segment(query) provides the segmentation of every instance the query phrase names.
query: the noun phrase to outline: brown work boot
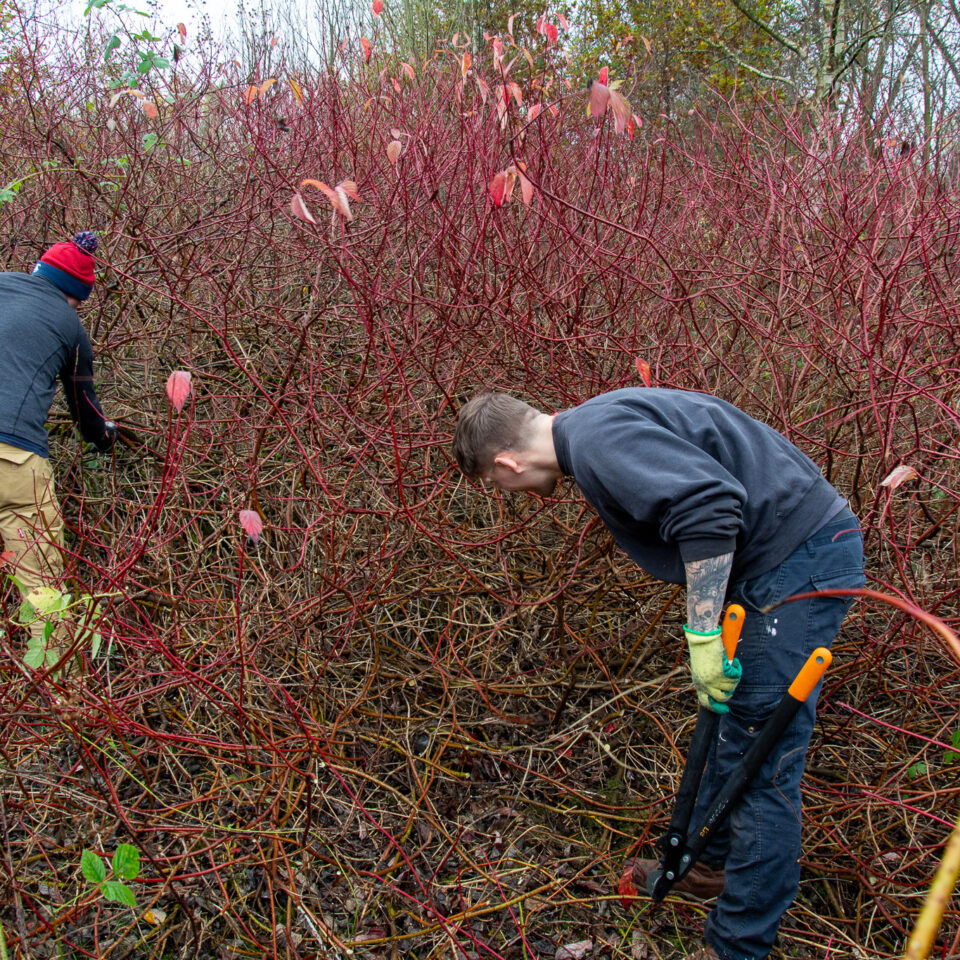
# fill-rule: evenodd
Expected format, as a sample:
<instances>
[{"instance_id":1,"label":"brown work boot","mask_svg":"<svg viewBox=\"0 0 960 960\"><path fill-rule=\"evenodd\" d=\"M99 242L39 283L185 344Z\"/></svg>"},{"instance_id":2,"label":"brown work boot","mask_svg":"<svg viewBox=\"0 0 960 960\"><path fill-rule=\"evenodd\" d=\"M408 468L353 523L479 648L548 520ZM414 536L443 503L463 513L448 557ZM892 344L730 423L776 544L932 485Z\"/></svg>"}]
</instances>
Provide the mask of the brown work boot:
<instances>
[{"instance_id":1,"label":"brown work boot","mask_svg":"<svg viewBox=\"0 0 960 960\"><path fill-rule=\"evenodd\" d=\"M670 891L685 894L698 899L706 900L718 897L724 887L724 873L722 869L715 869L697 861L682 879L673 884ZM660 868L660 861L652 859L636 859L633 864L633 882L639 890L646 890L648 876ZM708 946L709 954L695 954L696 960L704 960L715 955Z\"/></svg>"}]
</instances>

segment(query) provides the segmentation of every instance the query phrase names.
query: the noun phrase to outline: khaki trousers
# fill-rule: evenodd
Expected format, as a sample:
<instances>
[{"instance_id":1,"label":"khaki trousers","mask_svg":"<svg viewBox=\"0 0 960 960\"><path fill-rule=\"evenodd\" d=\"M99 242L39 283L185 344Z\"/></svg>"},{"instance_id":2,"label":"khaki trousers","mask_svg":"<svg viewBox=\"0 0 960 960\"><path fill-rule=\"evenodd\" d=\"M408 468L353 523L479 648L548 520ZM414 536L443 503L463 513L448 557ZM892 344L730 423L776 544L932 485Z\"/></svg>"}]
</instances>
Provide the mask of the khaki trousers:
<instances>
[{"instance_id":1,"label":"khaki trousers","mask_svg":"<svg viewBox=\"0 0 960 960\"><path fill-rule=\"evenodd\" d=\"M63 523L55 494L52 469L48 459L0 442L0 535L5 553L15 555L10 559L13 573L21 584L25 595L38 586L58 587L63 572L62 543ZM34 629L42 633L43 621L37 623ZM4 571L11 569L4 564Z\"/></svg>"}]
</instances>

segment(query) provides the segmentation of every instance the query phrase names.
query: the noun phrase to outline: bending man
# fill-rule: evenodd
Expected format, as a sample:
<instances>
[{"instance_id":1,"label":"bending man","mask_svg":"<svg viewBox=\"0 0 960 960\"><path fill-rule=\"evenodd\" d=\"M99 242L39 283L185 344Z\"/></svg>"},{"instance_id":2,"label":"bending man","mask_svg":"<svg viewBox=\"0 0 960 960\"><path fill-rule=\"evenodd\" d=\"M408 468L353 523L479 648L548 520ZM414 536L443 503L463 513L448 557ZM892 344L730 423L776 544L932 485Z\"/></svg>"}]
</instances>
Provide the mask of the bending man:
<instances>
[{"instance_id":1,"label":"bending man","mask_svg":"<svg viewBox=\"0 0 960 960\"><path fill-rule=\"evenodd\" d=\"M663 581L686 585L686 637L691 675L700 703L722 714L692 821L700 823L714 796L816 646L831 646L849 603L835 598L792 602L765 616L760 610L793 594L821 588L850 588L863 586L863 540L856 517L815 464L779 433L718 398L686 391L638 388L613 391L551 417L507 394L481 393L462 408L454 435L455 452L462 472L503 489L549 496L563 477L571 475L621 547L642 568ZM758 960L769 955L782 916L793 901L799 884L801 844L800 787L819 689L810 696L697 865L674 889L718 898L705 923L706 947L692 955L700 960ZM735 662L725 660L718 626L725 598L741 604L748 610ZM638 861L634 875L652 870L657 861Z\"/></svg>"}]
</instances>

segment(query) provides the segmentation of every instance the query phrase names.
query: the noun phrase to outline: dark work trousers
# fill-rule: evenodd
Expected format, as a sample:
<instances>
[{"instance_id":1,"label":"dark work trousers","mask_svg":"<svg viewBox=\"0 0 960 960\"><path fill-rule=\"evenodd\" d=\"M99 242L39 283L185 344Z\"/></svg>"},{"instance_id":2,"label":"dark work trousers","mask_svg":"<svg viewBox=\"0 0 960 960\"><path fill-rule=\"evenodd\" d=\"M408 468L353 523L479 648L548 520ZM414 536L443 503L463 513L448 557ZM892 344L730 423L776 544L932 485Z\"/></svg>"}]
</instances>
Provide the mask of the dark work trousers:
<instances>
[{"instance_id":1,"label":"dark work trousers","mask_svg":"<svg viewBox=\"0 0 960 960\"><path fill-rule=\"evenodd\" d=\"M746 615L737 654L744 672L730 703L730 713L720 716L692 823L701 822L716 792L729 777L815 647L830 647L850 604L849 598L818 598L788 603L765 615L758 610L795 594L821 589L857 588L864 585L863 539L857 520L847 508L815 533L776 568L756 578L733 583L727 597L745 607ZM705 938L723 960L759 960L769 955L782 916L794 899L799 885L801 845L801 805L800 784L815 717L819 685L802 707L703 855L701 860L725 868L725 887L705 924Z\"/></svg>"}]
</instances>

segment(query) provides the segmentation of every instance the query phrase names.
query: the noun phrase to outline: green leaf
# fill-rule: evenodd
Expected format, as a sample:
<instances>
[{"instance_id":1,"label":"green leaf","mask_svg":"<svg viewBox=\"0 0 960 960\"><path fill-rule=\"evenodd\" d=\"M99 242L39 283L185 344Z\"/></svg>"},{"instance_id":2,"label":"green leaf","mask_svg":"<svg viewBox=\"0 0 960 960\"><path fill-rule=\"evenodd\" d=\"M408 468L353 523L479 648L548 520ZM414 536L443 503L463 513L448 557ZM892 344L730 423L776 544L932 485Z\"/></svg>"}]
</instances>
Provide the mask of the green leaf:
<instances>
[{"instance_id":1,"label":"green leaf","mask_svg":"<svg viewBox=\"0 0 960 960\"><path fill-rule=\"evenodd\" d=\"M41 638L37 637L32 637L28 642L26 651L23 657L23 661L24 665L32 669L39 669L44 659L45 651L45 647Z\"/></svg>"},{"instance_id":2,"label":"green leaf","mask_svg":"<svg viewBox=\"0 0 960 960\"><path fill-rule=\"evenodd\" d=\"M0 924L0 960L8 960L8 953L4 934L2 924Z\"/></svg>"},{"instance_id":3,"label":"green leaf","mask_svg":"<svg viewBox=\"0 0 960 960\"><path fill-rule=\"evenodd\" d=\"M120 844L115 853L112 860L112 867L114 874L126 880L135 879L140 873L140 856L137 848L129 844Z\"/></svg>"},{"instance_id":4,"label":"green leaf","mask_svg":"<svg viewBox=\"0 0 960 960\"><path fill-rule=\"evenodd\" d=\"M104 60L109 62L112 52L121 46L121 41L118 35L114 34L106 44Z\"/></svg>"},{"instance_id":5,"label":"green leaf","mask_svg":"<svg viewBox=\"0 0 960 960\"><path fill-rule=\"evenodd\" d=\"M47 621L45 624L42 635L44 644L45 645L56 628L56 624L52 621Z\"/></svg>"},{"instance_id":6,"label":"green leaf","mask_svg":"<svg viewBox=\"0 0 960 960\"><path fill-rule=\"evenodd\" d=\"M81 871L85 879L93 883L101 883L105 880L107 872L105 864L100 857L91 850L86 849L82 852L81 859Z\"/></svg>"},{"instance_id":7,"label":"green leaf","mask_svg":"<svg viewBox=\"0 0 960 960\"><path fill-rule=\"evenodd\" d=\"M123 883L118 881L111 880L102 882L100 889L105 899L116 902L135 908L137 906L135 897L131 889Z\"/></svg>"},{"instance_id":8,"label":"green leaf","mask_svg":"<svg viewBox=\"0 0 960 960\"><path fill-rule=\"evenodd\" d=\"M19 608L17 618L18 622L22 625L31 623L36 617L36 609L29 601L23 600Z\"/></svg>"},{"instance_id":9,"label":"green leaf","mask_svg":"<svg viewBox=\"0 0 960 960\"><path fill-rule=\"evenodd\" d=\"M909 779L914 779L927 773L927 764L923 762L918 762L908 767L906 772Z\"/></svg>"}]
</instances>

